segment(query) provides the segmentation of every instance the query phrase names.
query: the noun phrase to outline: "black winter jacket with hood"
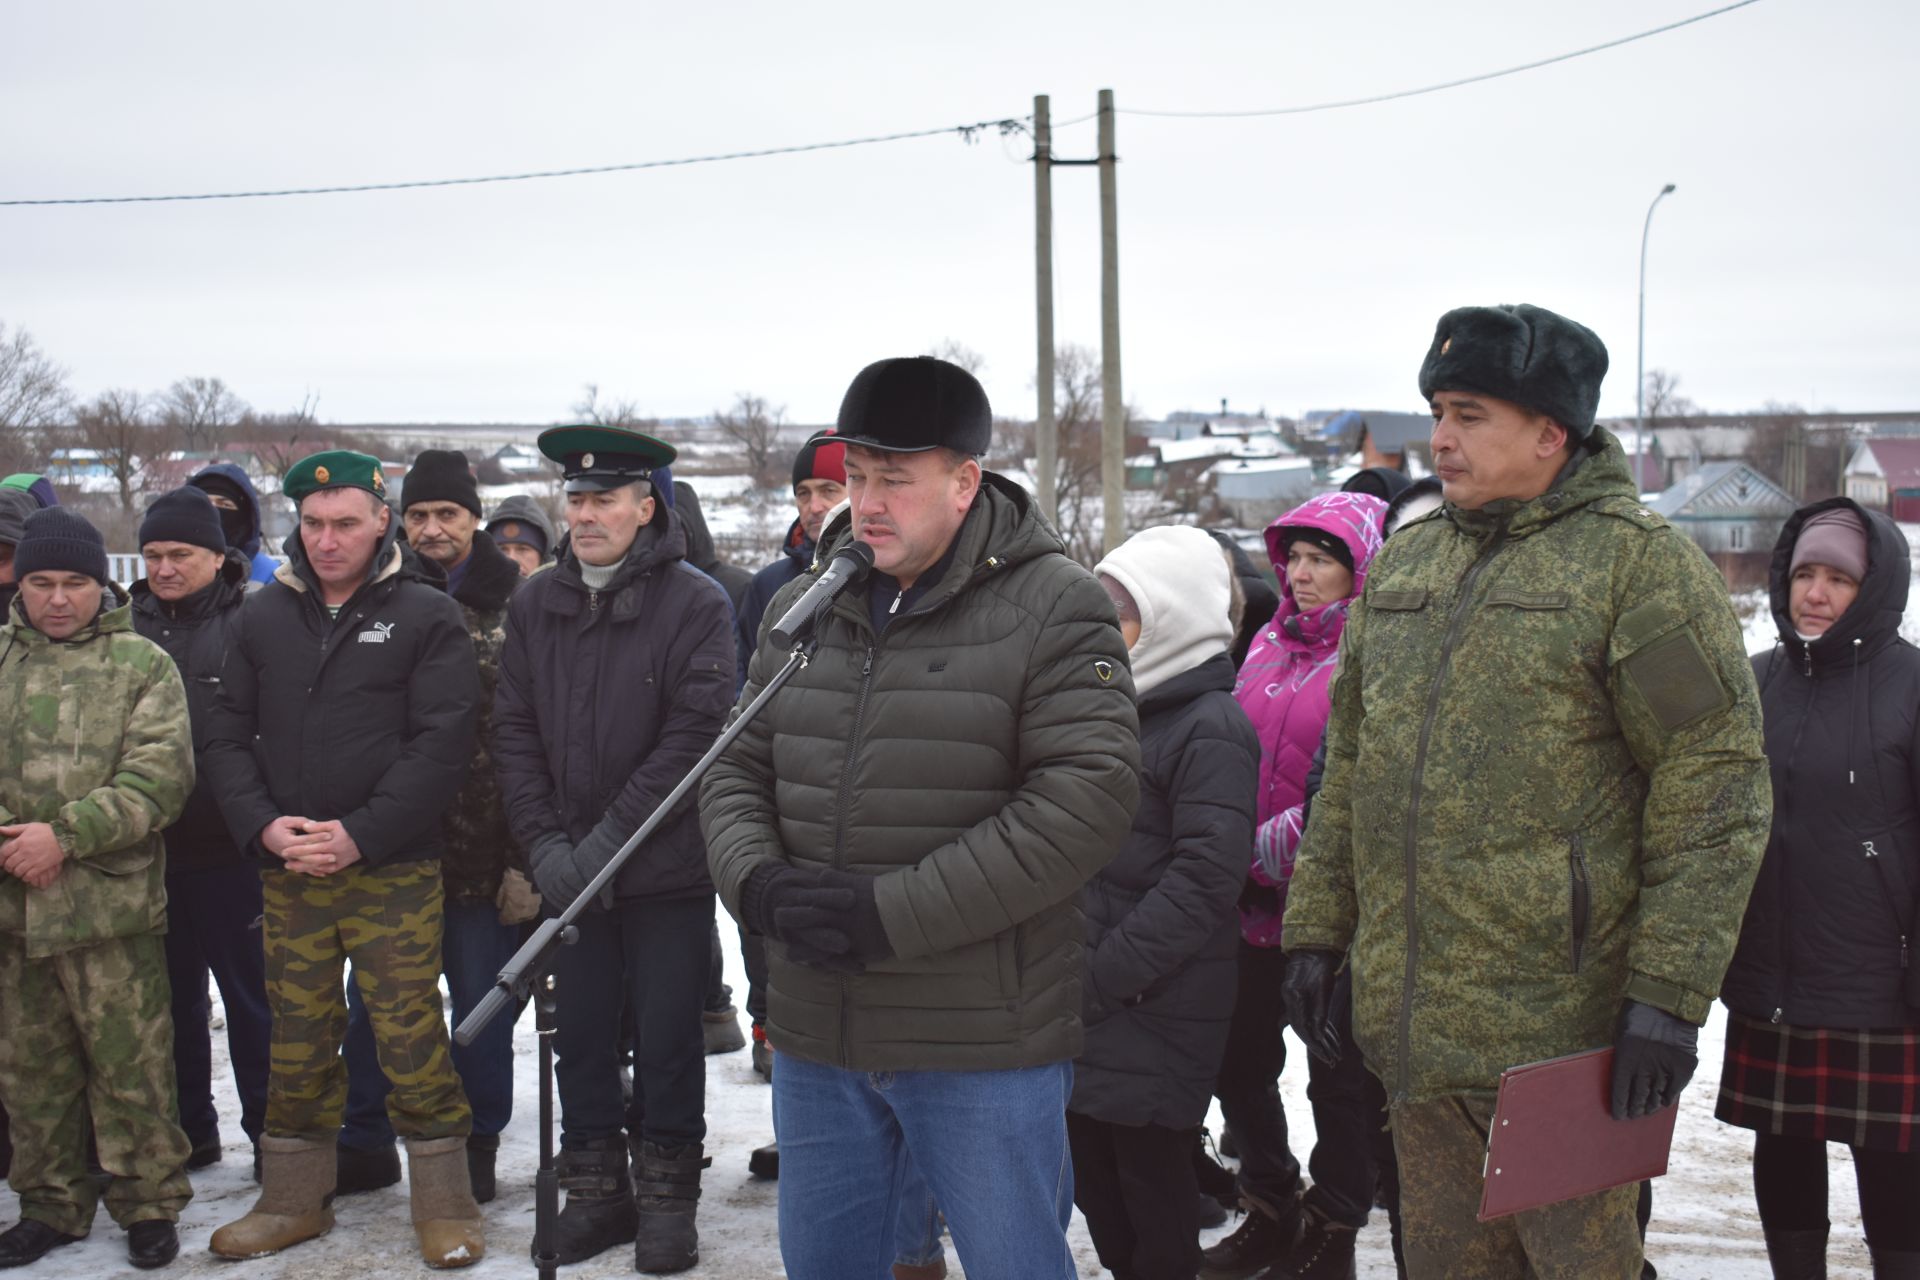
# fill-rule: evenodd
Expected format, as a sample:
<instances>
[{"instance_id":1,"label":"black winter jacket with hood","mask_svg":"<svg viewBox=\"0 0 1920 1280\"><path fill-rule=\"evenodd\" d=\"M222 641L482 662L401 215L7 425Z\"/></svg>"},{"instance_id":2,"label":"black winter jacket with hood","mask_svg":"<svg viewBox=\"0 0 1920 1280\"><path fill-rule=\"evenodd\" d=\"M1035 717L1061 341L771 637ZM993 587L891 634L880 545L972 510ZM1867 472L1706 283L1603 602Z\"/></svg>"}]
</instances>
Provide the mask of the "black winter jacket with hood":
<instances>
[{"instance_id":1,"label":"black winter jacket with hood","mask_svg":"<svg viewBox=\"0 0 1920 1280\"><path fill-rule=\"evenodd\" d=\"M130 591L134 631L163 648L176 663L185 685L197 764L196 785L179 819L164 831L169 873L243 864L245 859L222 818L214 785L204 761L228 655L237 635L240 610L246 598L251 562L242 551L228 550L211 585L177 602L167 602L154 595L146 579L135 582Z\"/></svg>"},{"instance_id":2,"label":"black winter jacket with hood","mask_svg":"<svg viewBox=\"0 0 1920 1280\"><path fill-rule=\"evenodd\" d=\"M779 1051L855 1070L997 1070L1060 1062L1080 1052L1084 929L1076 894L1124 841L1138 797L1138 726L1125 650L1111 603L1092 575L1065 556L1057 534L1020 487L990 472L952 545L950 567L876 637L866 589L847 591L820 618L817 655L723 754L701 788L701 813L718 890L736 916L745 880L760 866L832 867L874 877L877 908L894 955L850 977L794 962L781 942L768 943L769 1034ZM742 700L757 694L785 660L766 644L754 656ZM852 540L844 512L822 530L823 562ZM794 601L812 579L803 576L772 599L769 614Z\"/></svg>"},{"instance_id":3,"label":"black winter jacket with hood","mask_svg":"<svg viewBox=\"0 0 1920 1280\"><path fill-rule=\"evenodd\" d=\"M331 618L297 531L284 543L289 561L241 607L238 634L224 674L205 760L231 834L247 853L278 866L256 838L279 815L342 821L367 863L378 866L441 856L442 818L466 776L473 754L480 691L476 659L460 609L444 590L444 577L397 542L397 518L375 552L367 579Z\"/></svg>"},{"instance_id":4,"label":"black winter jacket with hood","mask_svg":"<svg viewBox=\"0 0 1920 1280\"><path fill-rule=\"evenodd\" d=\"M687 563L684 525L671 509L656 503L655 514L604 591L589 591L569 544L563 541L556 564L530 577L510 603L494 705L493 744L509 827L529 855L556 834L579 846L598 829L593 848L609 857L639 827L720 734L734 690L732 612L722 587ZM678 898L713 892L695 807L687 801L631 857L614 883L615 899Z\"/></svg>"},{"instance_id":5,"label":"black winter jacket with hood","mask_svg":"<svg viewBox=\"0 0 1920 1280\"><path fill-rule=\"evenodd\" d=\"M1899 637L1911 575L1909 547L1893 521L1841 497L1806 506L1786 522L1772 558L1770 595L1781 642L1754 661L1775 803L1769 841L1721 996L1730 1009L1751 1017L1827 1029L1884 1029L1915 1025L1920 1016L1902 1000L1903 967L1913 961L1916 894L1920 892L1920 651ZM1850 508L1864 519L1868 532L1868 569L1856 599L1828 631L1809 643L1799 640L1789 618L1789 569L1794 544L1808 517L1833 508Z\"/></svg>"}]
</instances>

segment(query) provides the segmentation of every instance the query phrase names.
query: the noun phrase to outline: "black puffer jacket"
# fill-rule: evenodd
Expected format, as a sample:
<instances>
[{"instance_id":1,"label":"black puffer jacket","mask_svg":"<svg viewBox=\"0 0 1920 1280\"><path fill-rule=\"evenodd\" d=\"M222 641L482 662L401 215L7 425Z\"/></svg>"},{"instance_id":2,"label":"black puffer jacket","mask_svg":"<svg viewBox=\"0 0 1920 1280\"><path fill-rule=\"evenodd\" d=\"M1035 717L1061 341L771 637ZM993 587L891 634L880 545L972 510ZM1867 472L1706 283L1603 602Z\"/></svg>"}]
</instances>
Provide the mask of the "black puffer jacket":
<instances>
[{"instance_id":1,"label":"black puffer jacket","mask_svg":"<svg viewBox=\"0 0 1920 1280\"><path fill-rule=\"evenodd\" d=\"M1224 653L1154 688L1140 701L1141 791L1131 832L1117 857L1081 893L1089 950L1086 1044L1076 1064L1070 1109L1115 1124L1189 1129L1203 1122L1223 1053L1235 998L1238 921L1235 904L1252 850L1260 745L1253 727L1232 695L1236 667Z\"/></svg>"},{"instance_id":2,"label":"black puffer jacket","mask_svg":"<svg viewBox=\"0 0 1920 1280\"><path fill-rule=\"evenodd\" d=\"M718 890L735 913L746 878L760 865L830 866L875 877L875 899L894 956L850 978L793 962L781 943L769 943L769 1033L779 1051L857 1070L996 1070L1064 1061L1080 1052L1084 932L1077 892L1121 847L1138 797L1138 731L1129 670L1111 602L1090 573L1064 556L1057 534L1019 487L989 472L953 544L949 569L876 637L865 587L842 594L818 625L819 652L717 762L701 791L701 812ZM753 658L743 700L755 697L786 659L768 643ZM823 563L852 538L844 512L823 529ZM803 575L773 598L768 616L791 604L813 579Z\"/></svg>"},{"instance_id":3,"label":"black puffer jacket","mask_svg":"<svg viewBox=\"0 0 1920 1280\"><path fill-rule=\"evenodd\" d=\"M529 852L556 833L577 844L600 826L614 851L639 827L719 735L735 688L731 606L719 584L686 563L684 527L674 511L659 503L653 523L642 531L618 572L604 591L590 592L566 541L555 565L530 577L509 606L493 720L494 750L509 826L521 847ZM713 892L697 815L689 800L634 853L614 883L616 899L677 898Z\"/></svg>"},{"instance_id":4,"label":"black puffer jacket","mask_svg":"<svg viewBox=\"0 0 1920 1280\"><path fill-rule=\"evenodd\" d=\"M185 683L197 761L203 761L228 652L236 635L240 609L246 597L251 562L242 552L228 551L212 584L178 602L167 602L154 595L144 578L131 587L133 625L137 633L163 648L175 662ZM201 764L194 789L180 818L164 831L168 871L191 871L239 864L245 861L222 817L211 778Z\"/></svg>"},{"instance_id":5,"label":"black puffer jacket","mask_svg":"<svg viewBox=\"0 0 1920 1280\"><path fill-rule=\"evenodd\" d=\"M1910 589L1909 549L1897 526L1884 516L1839 497L1807 506L1788 520L1772 556L1772 604L1782 642L1756 660L1775 808L1769 842L1721 996L1731 1010L1806 1028L1857 1029L1901 1027L1920 1020L1902 999L1903 962L1910 963L1920 886L1920 651L1897 636ZM1807 517L1839 506L1853 509L1866 520L1869 533L1868 571L1857 598L1831 629L1809 644L1797 639L1788 615L1788 572L1794 543Z\"/></svg>"},{"instance_id":6,"label":"black puffer jacket","mask_svg":"<svg viewBox=\"0 0 1920 1280\"><path fill-rule=\"evenodd\" d=\"M684 526L687 543L686 560L694 567L721 584L736 615L754 578L752 571L722 560L704 514L698 494L686 480L674 480L674 512Z\"/></svg>"},{"instance_id":7,"label":"black puffer jacket","mask_svg":"<svg viewBox=\"0 0 1920 1280\"><path fill-rule=\"evenodd\" d=\"M257 843L258 832L279 815L342 821L367 863L377 866L440 857L442 816L465 778L474 750L480 685L475 656L459 607L443 591L444 577L396 541L396 519L373 558L368 579L330 619L297 532L284 545L290 560L242 606L204 758L230 832L248 854L278 865Z\"/></svg>"}]
</instances>

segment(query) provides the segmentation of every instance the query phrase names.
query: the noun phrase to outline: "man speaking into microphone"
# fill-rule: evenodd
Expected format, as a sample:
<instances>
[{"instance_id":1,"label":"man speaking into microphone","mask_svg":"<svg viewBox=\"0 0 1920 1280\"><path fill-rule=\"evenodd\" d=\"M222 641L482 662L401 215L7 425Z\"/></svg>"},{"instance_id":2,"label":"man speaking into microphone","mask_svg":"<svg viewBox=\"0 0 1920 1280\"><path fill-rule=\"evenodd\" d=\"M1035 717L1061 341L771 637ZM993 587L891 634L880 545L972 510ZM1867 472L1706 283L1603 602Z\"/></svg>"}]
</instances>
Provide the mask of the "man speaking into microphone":
<instances>
[{"instance_id":1,"label":"man speaking into microphone","mask_svg":"<svg viewBox=\"0 0 1920 1280\"><path fill-rule=\"evenodd\" d=\"M991 408L977 380L954 364L926 357L878 361L854 378L839 412L850 508L823 528L816 565L827 566L855 539L873 549L873 570L815 617L816 654L715 764L701 790L701 812L713 877L725 903L746 928L769 939L769 1036L775 1048L774 1121L781 1152L780 1225L783 1258L791 1280L883 1280L895 1255L895 1213L917 1167L946 1217L965 1272L976 1280L1073 1276L1065 1235L1073 1198L1064 1116L1081 1035L1083 928L1074 897L1126 838L1137 796L1138 740L1131 680L1113 606L1092 575L1066 557L1057 534L1022 488L980 466L991 437ZM787 660L769 634L817 578L809 572L785 587L769 606L741 699L744 707Z\"/></svg>"}]
</instances>

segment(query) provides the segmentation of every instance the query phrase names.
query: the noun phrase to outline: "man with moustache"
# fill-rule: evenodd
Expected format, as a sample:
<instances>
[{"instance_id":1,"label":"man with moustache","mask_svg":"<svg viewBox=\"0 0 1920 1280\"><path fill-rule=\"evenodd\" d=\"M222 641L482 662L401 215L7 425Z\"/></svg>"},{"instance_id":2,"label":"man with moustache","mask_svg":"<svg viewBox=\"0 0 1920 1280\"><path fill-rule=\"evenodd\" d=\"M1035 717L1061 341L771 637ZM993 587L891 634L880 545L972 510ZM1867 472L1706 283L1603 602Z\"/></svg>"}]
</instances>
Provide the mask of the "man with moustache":
<instances>
[{"instance_id":1,"label":"man with moustache","mask_svg":"<svg viewBox=\"0 0 1920 1280\"><path fill-rule=\"evenodd\" d=\"M271 1025L260 922L263 908L259 870L235 843L221 815L211 778L203 766L182 816L165 831L169 917L165 956L172 995L174 1060L180 1101L180 1122L193 1146L186 1167L198 1170L222 1159L223 1151L212 1086L208 975L219 984L243 1133L252 1145L261 1138L266 1105ZM133 628L170 654L185 682L197 757L205 751L228 653L234 644L251 569L247 556L228 546L219 512L204 489L190 485L164 494L147 510L138 534L147 576L131 587Z\"/></svg>"},{"instance_id":2,"label":"man with moustache","mask_svg":"<svg viewBox=\"0 0 1920 1280\"><path fill-rule=\"evenodd\" d=\"M494 710L495 757L509 824L550 911L570 905L710 746L721 729L734 687L731 609L722 586L687 562L686 528L654 486L675 450L642 432L577 425L545 431L538 443L565 475L567 532L552 567L531 577L510 603ZM557 951L557 1077L562 1113L561 1185L568 1191L555 1242L560 1262L569 1265L631 1240L636 1269L651 1274L684 1271L700 1260L695 1215L705 1157L703 1004L709 978L713 893L697 816L689 803L664 822L577 920L578 940ZM632 1102L623 1101L619 1067L622 1014L630 1012L635 1030Z\"/></svg>"},{"instance_id":3,"label":"man with moustache","mask_svg":"<svg viewBox=\"0 0 1920 1280\"><path fill-rule=\"evenodd\" d=\"M442 924L441 821L472 761L480 692L474 650L458 607L398 539L379 460L337 449L303 459L288 472L282 490L299 505L299 526L274 581L248 598L224 674L206 759L233 839L262 863L267 980L274 1015L261 1196L250 1213L214 1232L210 1249L227 1259L259 1257L325 1233L333 1225L337 1136L348 1087L340 1047L347 1023L341 972L348 960L371 1020L379 1063L392 1087L386 1109L408 1146L412 1216L422 1260L435 1267L467 1266L485 1256L485 1239L466 1164L471 1113L451 1061L439 990Z\"/></svg>"}]
</instances>

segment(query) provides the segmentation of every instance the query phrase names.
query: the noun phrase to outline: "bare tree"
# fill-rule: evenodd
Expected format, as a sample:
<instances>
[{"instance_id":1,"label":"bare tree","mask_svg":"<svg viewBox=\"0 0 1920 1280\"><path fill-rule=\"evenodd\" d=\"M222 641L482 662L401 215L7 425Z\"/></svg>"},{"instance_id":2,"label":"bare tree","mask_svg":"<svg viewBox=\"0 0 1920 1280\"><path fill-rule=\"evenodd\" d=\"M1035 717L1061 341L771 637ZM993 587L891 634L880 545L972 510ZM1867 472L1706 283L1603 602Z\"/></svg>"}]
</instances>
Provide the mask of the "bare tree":
<instances>
[{"instance_id":1,"label":"bare tree","mask_svg":"<svg viewBox=\"0 0 1920 1280\"><path fill-rule=\"evenodd\" d=\"M185 449L198 451L207 448L222 431L240 422L250 411L250 407L236 395L217 377L190 377L177 380L157 399L161 418L176 430Z\"/></svg>"},{"instance_id":2,"label":"bare tree","mask_svg":"<svg viewBox=\"0 0 1920 1280\"><path fill-rule=\"evenodd\" d=\"M641 412L637 401L628 398L602 400L599 383L586 383L582 398L570 406L570 414L575 421L598 425L640 429L657 427L657 420Z\"/></svg>"},{"instance_id":3,"label":"bare tree","mask_svg":"<svg viewBox=\"0 0 1920 1280\"><path fill-rule=\"evenodd\" d=\"M765 397L740 392L730 410L714 412L714 421L726 438L740 448L746 469L756 487L764 489L779 487L783 469L780 457L780 430L785 424L785 407L771 407Z\"/></svg>"},{"instance_id":4,"label":"bare tree","mask_svg":"<svg viewBox=\"0 0 1920 1280\"><path fill-rule=\"evenodd\" d=\"M926 354L958 366L977 377L986 365L984 355L954 338L948 337L937 341Z\"/></svg>"},{"instance_id":5,"label":"bare tree","mask_svg":"<svg viewBox=\"0 0 1920 1280\"><path fill-rule=\"evenodd\" d=\"M0 474L39 468L44 455L43 432L63 417L71 402L64 371L45 356L25 330L15 328L10 335L0 322Z\"/></svg>"},{"instance_id":6,"label":"bare tree","mask_svg":"<svg viewBox=\"0 0 1920 1280\"><path fill-rule=\"evenodd\" d=\"M1101 465L1102 409L1101 366L1098 355L1087 347L1072 345L1059 348L1055 358L1055 411L1058 439L1055 485L1057 513L1050 513L1071 557L1092 566L1103 555L1103 503ZM1127 431L1132 432L1138 416L1130 406L1125 413Z\"/></svg>"},{"instance_id":7,"label":"bare tree","mask_svg":"<svg viewBox=\"0 0 1920 1280\"><path fill-rule=\"evenodd\" d=\"M1642 397L1646 423L1650 428L1663 421L1676 425L1683 425L1700 411L1698 406L1689 398L1679 392L1680 379L1678 375L1663 369L1647 370Z\"/></svg>"},{"instance_id":8,"label":"bare tree","mask_svg":"<svg viewBox=\"0 0 1920 1280\"><path fill-rule=\"evenodd\" d=\"M282 479L300 459L336 442L339 436L317 422L317 398L309 393L297 408L285 412L264 414L249 411L236 426L235 434L244 436L264 465L278 478Z\"/></svg>"},{"instance_id":9,"label":"bare tree","mask_svg":"<svg viewBox=\"0 0 1920 1280\"><path fill-rule=\"evenodd\" d=\"M154 413L148 397L128 389L106 390L74 412L72 428L66 433L69 464L76 467L89 462L102 467L115 482L121 512L133 513L142 491L142 471L148 463L161 457L173 447L178 437L171 426Z\"/></svg>"}]
</instances>

